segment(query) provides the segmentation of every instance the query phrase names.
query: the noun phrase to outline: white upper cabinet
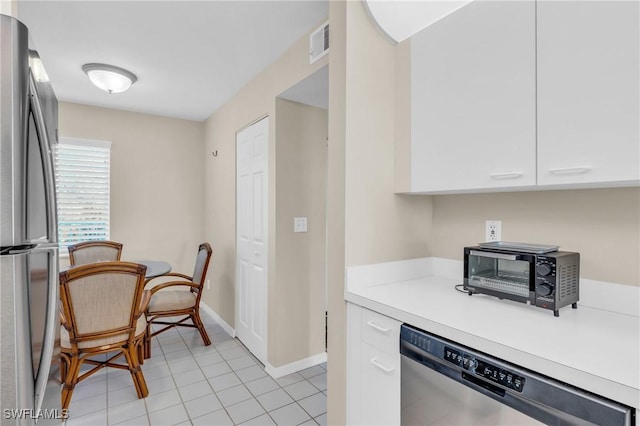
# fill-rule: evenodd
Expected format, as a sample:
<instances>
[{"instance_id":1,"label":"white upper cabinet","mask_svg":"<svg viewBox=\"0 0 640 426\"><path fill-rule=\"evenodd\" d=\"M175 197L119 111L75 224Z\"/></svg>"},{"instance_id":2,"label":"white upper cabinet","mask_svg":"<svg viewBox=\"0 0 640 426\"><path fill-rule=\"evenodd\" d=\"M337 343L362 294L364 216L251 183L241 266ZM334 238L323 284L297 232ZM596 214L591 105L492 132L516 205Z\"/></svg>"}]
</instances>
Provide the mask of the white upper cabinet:
<instances>
[{"instance_id":1,"label":"white upper cabinet","mask_svg":"<svg viewBox=\"0 0 640 426\"><path fill-rule=\"evenodd\" d=\"M609 183L621 183L640 180L640 111L639 106L640 86L640 37L639 30L640 10L638 1L537 1L538 133L538 185Z\"/></svg>"},{"instance_id":2,"label":"white upper cabinet","mask_svg":"<svg viewBox=\"0 0 640 426\"><path fill-rule=\"evenodd\" d=\"M476 0L415 35L411 38L411 91L412 95L411 146L411 192L433 192L531 186L536 184L535 144L535 1L490 1Z\"/></svg>"},{"instance_id":3,"label":"white upper cabinet","mask_svg":"<svg viewBox=\"0 0 640 426\"><path fill-rule=\"evenodd\" d=\"M411 133L410 192L430 193L639 185L640 179L640 0L529 0L495 1L476 0L411 37Z\"/></svg>"}]
</instances>

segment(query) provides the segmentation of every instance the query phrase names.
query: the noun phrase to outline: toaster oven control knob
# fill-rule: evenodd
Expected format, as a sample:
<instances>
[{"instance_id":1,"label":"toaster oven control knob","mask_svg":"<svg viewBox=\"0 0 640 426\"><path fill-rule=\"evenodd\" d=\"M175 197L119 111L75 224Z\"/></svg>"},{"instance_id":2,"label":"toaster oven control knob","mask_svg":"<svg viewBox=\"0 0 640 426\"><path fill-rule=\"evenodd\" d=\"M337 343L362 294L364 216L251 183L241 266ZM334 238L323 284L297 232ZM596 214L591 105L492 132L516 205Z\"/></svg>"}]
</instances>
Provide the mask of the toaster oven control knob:
<instances>
[{"instance_id":1,"label":"toaster oven control knob","mask_svg":"<svg viewBox=\"0 0 640 426\"><path fill-rule=\"evenodd\" d=\"M542 263L538 264L536 269L538 274L542 276L546 276L550 274L551 272L551 267L549 266L550 265L545 263Z\"/></svg>"},{"instance_id":2,"label":"toaster oven control knob","mask_svg":"<svg viewBox=\"0 0 640 426\"><path fill-rule=\"evenodd\" d=\"M553 287L551 285L547 284L541 284L536 287L536 291L538 295L543 296L547 296L551 295L553 291Z\"/></svg>"}]
</instances>

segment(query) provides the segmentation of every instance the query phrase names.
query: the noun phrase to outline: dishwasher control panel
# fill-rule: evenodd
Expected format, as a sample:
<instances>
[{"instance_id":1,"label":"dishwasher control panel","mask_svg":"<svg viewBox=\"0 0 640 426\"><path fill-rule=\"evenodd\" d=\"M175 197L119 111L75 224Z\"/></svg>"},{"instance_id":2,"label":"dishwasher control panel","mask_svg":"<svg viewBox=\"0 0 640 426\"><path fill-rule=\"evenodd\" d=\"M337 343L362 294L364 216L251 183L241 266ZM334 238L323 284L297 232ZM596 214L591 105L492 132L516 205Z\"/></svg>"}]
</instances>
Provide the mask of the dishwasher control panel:
<instances>
[{"instance_id":1,"label":"dishwasher control panel","mask_svg":"<svg viewBox=\"0 0 640 426\"><path fill-rule=\"evenodd\" d=\"M522 392L524 386L525 380L524 378L507 370L501 369L483 361L478 361L478 365L475 370L475 374L481 376L518 392Z\"/></svg>"},{"instance_id":2,"label":"dishwasher control panel","mask_svg":"<svg viewBox=\"0 0 640 426\"><path fill-rule=\"evenodd\" d=\"M473 371L476 375L484 378L508 388L512 389L518 392L522 392L525 382L525 378L508 370L500 368L485 361L477 359L462 352L448 346L444 346L443 355L443 359L466 370Z\"/></svg>"}]
</instances>

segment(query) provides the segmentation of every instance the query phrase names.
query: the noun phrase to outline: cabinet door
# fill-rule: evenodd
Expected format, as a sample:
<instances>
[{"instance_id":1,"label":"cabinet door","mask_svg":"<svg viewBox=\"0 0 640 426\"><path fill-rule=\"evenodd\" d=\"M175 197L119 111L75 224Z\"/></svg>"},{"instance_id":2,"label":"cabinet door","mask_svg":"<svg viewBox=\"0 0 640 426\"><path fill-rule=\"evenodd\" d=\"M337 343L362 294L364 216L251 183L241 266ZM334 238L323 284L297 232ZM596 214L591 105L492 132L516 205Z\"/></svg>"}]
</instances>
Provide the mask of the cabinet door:
<instances>
[{"instance_id":1,"label":"cabinet door","mask_svg":"<svg viewBox=\"0 0 640 426\"><path fill-rule=\"evenodd\" d=\"M640 151L639 68L640 42L639 25L640 13L638 0L612 1L575 1L539 1L537 6L538 116L538 181L539 185L576 184L634 181L640 179Z\"/></svg>"},{"instance_id":2,"label":"cabinet door","mask_svg":"<svg viewBox=\"0 0 640 426\"><path fill-rule=\"evenodd\" d=\"M396 345L396 353L392 355L370 345L363 343L361 355L361 393L362 403L361 420L359 424L364 425L399 425L401 418L400 396L401 392L400 373L400 356L399 349Z\"/></svg>"},{"instance_id":3,"label":"cabinet door","mask_svg":"<svg viewBox=\"0 0 640 426\"><path fill-rule=\"evenodd\" d=\"M400 398L400 367L399 336L401 323L393 319L360 307L351 303L347 303L347 424L367 426L378 425L399 425L401 413Z\"/></svg>"},{"instance_id":4,"label":"cabinet door","mask_svg":"<svg viewBox=\"0 0 640 426\"><path fill-rule=\"evenodd\" d=\"M412 115L411 172L413 192L431 192L526 186L535 185L535 3L529 0L507 1L490 1L476 0L412 37L411 42L411 77Z\"/></svg>"}]
</instances>

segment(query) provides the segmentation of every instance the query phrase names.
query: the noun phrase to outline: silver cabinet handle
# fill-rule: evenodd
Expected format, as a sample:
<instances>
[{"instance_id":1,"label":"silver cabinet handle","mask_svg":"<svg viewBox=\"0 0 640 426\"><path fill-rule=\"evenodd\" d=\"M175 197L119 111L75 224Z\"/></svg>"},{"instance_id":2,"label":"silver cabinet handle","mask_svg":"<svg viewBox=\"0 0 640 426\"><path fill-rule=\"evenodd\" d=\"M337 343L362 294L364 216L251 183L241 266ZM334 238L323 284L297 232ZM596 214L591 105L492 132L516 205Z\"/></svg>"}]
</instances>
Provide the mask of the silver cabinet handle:
<instances>
[{"instance_id":1,"label":"silver cabinet handle","mask_svg":"<svg viewBox=\"0 0 640 426\"><path fill-rule=\"evenodd\" d=\"M591 170L591 166L582 166L580 167L559 168L553 169L548 169L551 174L559 175L582 174L589 172Z\"/></svg>"},{"instance_id":2,"label":"silver cabinet handle","mask_svg":"<svg viewBox=\"0 0 640 426\"><path fill-rule=\"evenodd\" d=\"M387 333L392 329L388 328L385 328L377 324L372 320L371 320L366 323L369 325L369 326L383 333Z\"/></svg>"},{"instance_id":3,"label":"silver cabinet handle","mask_svg":"<svg viewBox=\"0 0 640 426\"><path fill-rule=\"evenodd\" d=\"M506 172L504 173L494 173L489 176L493 179L500 180L512 179L516 179L521 177L525 174L521 172Z\"/></svg>"},{"instance_id":4,"label":"silver cabinet handle","mask_svg":"<svg viewBox=\"0 0 640 426\"><path fill-rule=\"evenodd\" d=\"M394 371L394 368L390 367L387 367L380 363L376 358L372 358L370 361L373 365L386 373L390 373Z\"/></svg>"}]
</instances>

